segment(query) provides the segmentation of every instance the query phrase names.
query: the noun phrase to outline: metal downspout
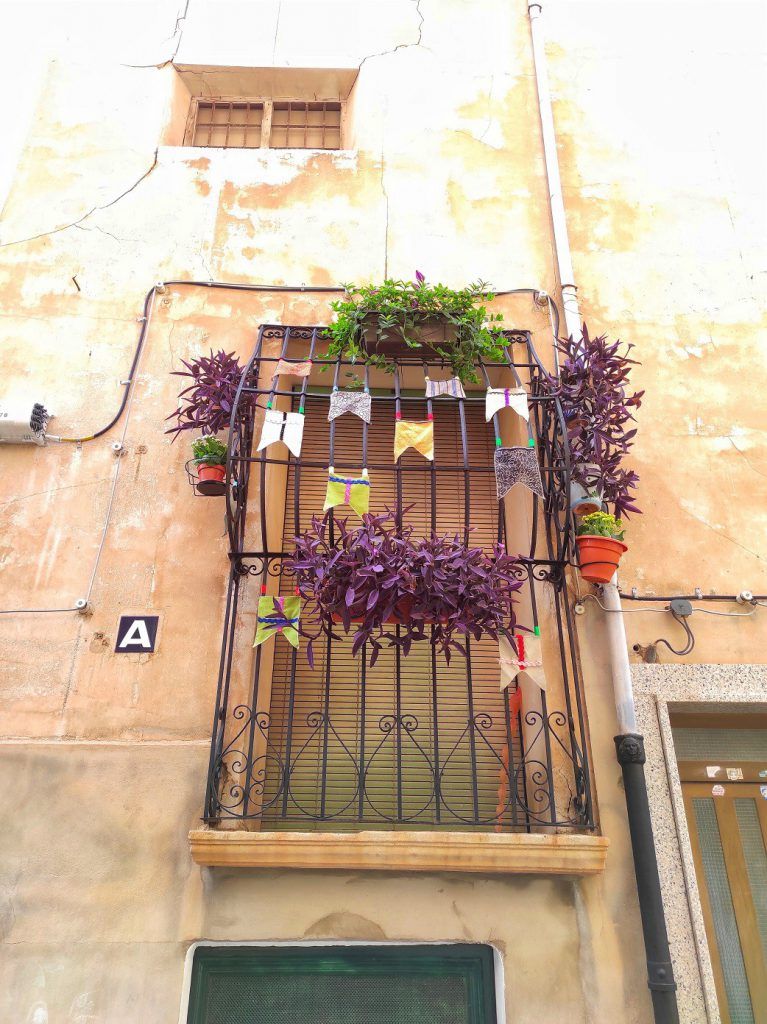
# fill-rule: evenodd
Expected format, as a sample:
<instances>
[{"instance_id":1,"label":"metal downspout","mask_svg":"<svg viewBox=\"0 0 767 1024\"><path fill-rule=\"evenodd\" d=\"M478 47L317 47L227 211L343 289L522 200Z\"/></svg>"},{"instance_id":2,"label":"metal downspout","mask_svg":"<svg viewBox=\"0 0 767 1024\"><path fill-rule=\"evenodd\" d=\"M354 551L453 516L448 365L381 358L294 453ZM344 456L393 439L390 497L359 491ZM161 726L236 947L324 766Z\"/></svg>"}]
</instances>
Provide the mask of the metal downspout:
<instances>
[{"instance_id":1,"label":"metal downspout","mask_svg":"<svg viewBox=\"0 0 767 1024\"><path fill-rule=\"evenodd\" d=\"M607 609L605 624L619 733L615 738L616 752L622 771L647 963L648 979L656 1024L678 1024L679 1019L674 978L670 955L644 771L645 756L643 736L638 732L623 615L618 589L616 573L610 583L602 587L604 604ZM528 5L535 75L555 251L567 334L575 338L581 334L581 321L566 222L544 45L541 2Z\"/></svg>"}]
</instances>

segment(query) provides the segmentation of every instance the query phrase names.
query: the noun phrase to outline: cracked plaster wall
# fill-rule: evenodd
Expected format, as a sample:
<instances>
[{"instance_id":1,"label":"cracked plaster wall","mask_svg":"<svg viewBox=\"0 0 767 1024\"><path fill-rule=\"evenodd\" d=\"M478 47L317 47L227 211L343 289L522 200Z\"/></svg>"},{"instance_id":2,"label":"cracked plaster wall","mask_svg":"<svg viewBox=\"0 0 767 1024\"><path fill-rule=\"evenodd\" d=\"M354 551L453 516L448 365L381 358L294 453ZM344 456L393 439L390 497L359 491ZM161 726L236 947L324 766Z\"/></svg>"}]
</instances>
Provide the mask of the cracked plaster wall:
<instances>
[{"instance_id":1,"label":"cracked plaster wall","mask_svg":"<svg viewBox=\"0 0 767 1024\"><path fill-rule=\"evenodd\" d=\"M401 0L385 4L195 4L181 34L173 4L137 49L90 61L77 54L48 68L0 223L0 348L7 387L33 390L57 411L56 432L87 432L112 418L136 337L142 297L154 280L176 278L324 284L424 271L456 284L481 275L499 286L556 289L525 3ZM118 1024L140 1011L152 1022L176 1019L184 949L195 938L343 937L366 919L377 937L495 940L505 954L509 1022L649 1020L627 829L611 739L615 729L602 627L592 610L580 626L602 828L612 843L605 877L582 882L201 872L190 864L183 837L199 815L224 595L222 518L218 503L192 500L182 466L188 454L162 434L177 388L169 369L210 345L249 354L258 322L320 323L329 316L325 299L173 289L157 302L132 402L110 524L93 592L93 615L0 618L6 822L2 901L8 947L0 1006L8 1020ZM767 590L764 579L763 429L758 411L764 365L757 360L760 191L744 175L743 146L728 119L739 87L756 85L742 58L748 38L720 40L719 26L699 22L684 52L700 83L712 59L729 70L708 87L705 115L682 69L647 79L645 59L603 4L552 4L546 20L566 203L584 317L638 345L638 384L648 388L637 447L645 518L632 523L623 584L649 589ZM86 446L0 450L0 573L3 608L67 604L87 586L112 486L118 430ZM353 151L339 153L204 151L174 147L186 112L185 88L167 61L175 53L184 63L362 66L353 91ZM764 620L742 621L694 618L701 661L763 661ZM118 615L135 610L162 615L157 654L117 658L112 652ZM541 352L549 345L548 320L523 297L496 301L509 323L532 328ZM666 618L627 616L630 637L644 642L668 631ZM641 42L667 53L671 43L645 24ZM683 1019L697 1023L694 992ZM670 127L659 113L679 107Z\"/></svg>"}]
</instances>

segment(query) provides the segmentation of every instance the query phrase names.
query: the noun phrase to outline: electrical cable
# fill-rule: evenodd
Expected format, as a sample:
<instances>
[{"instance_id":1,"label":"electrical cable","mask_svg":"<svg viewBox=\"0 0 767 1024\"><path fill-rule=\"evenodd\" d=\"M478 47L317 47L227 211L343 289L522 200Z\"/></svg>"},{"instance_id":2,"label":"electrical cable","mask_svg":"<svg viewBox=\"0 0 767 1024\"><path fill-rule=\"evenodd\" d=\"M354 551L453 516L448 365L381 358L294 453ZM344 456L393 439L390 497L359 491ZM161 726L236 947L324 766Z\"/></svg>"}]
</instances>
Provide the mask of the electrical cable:
<instances>
[{"instance_id":1,"label":"electrical cable","mask_svg":"<svg viewBox=\"0 0 767 1024\"><path fill-rule=\"evenodd\" d=\"M661 596L655 595L639 595L629 594L619 591L619 596L622 600L626 600L646 602L667 602L673 600L687 600L691 602L702 601L728 601L733 602L737 601L738 595L705 595L701 594ZM767 601L767 595L753 595L752 600L758 603L763 601Z\"/></svg>"},{"instance_id":2,"label":"electrical cable","mask_svg":"<svg viewBox=\"0 0 767 1024\"><path fill-rule=\"evenodd\" d=\"M667 607L662 608L616 609L606 608L594 594L587 594L574 603L581 604L587 600L594 600L602 610L608 613L621 614L639 614L652 613L665 614L671 610ZM763 607L767 606L760 601L754 600L752 610L744 612L725 612L702 608L695 609L696 613L706 614L724 617L749 617L755 614L756 606ZM682 598L673 598L665 600L686 600Z\"/></svg>"},{"instance_id":3,"label":"electrical cable","mask_svg":"<svg viewBox=\"0 0 767 1024\"><path fill-rule=\"evenodd\" d=\"M664 645L674 654L681 657L691 653L695 645L695 638L684 617L680 615L675 611L671 610L671 614L676 621L683 627L686 635L686 643L684 649L678 650L671 645L668 641L663 638L656 639L652 645L656 647L660 644Z\"/></svg>"}]
</instances>

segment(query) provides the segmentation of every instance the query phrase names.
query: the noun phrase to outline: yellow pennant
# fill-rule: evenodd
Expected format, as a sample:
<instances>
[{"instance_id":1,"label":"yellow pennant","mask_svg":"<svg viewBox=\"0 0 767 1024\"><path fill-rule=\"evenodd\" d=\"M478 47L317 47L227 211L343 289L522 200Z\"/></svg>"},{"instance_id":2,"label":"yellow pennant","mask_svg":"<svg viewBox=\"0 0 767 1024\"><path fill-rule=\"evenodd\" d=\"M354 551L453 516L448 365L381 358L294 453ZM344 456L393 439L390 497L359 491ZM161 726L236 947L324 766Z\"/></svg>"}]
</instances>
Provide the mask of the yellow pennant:
<instances>
[{"instance_id":1,"label":"yellow pennant","mask_svg":"<svg viewBox=\"0 0 767 1024\"><path fill-rule=\"evenodd\" d=\"M410 447L414 448L430 461L434 461L434 438L433 421L411 421L397 420L395 424L394 453L395 462Z\"/></svg>"}]
</instances>

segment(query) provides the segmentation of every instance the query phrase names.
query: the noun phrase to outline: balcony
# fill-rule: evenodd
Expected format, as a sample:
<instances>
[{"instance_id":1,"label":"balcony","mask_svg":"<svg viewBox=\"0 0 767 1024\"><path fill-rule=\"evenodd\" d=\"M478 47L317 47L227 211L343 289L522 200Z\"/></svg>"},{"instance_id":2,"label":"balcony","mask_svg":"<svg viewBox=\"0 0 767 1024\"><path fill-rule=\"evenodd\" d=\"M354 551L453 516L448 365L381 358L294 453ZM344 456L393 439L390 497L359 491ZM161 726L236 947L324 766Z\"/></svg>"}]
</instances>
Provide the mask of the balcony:
<instances>
[{"instance_id":1,"label":"balcony","mask_svg":"<svg viewBox=\"0 0 767 1024\"><path fill-rule=\"evenodd\" d=\"M424 371L437 379L446 376L438 360L401 359L393 378L340 360L319 371L319 327L263 326L245 373L232 420L226 500L230 571L204 809L206 827L191 833L192 854L199 863L271 866L588 873L602 869L607 841L595 834L584 707L576 644L565 579L572 541L566 432L559 404L541 389L545 373L526 332L507 332L506 361L476 367L480 383L463 398L424 398ZM291 595L295 582L283 567L294 537L321 514L330 465L341 474L370 470L371 510L400 509L419 535L457 533L488 550L496 541L519 553L516 620L541 639L545 689L523 676L502 690L497 641L466 639L465 654L446 662L429 642L415 643L406 657L401 647L385 647L374 666L340 629L321 641L311 668L304 655L279 637L252 649L259 594ZM518 485L501 501L497 500L493 455L498 444L533 448L537 456L543 495ZM272 408L305 412L303 447L297 459L281 443L254 450L266 401ZM432 462L412 450L393 461L394 422L399 411L407 419L434 419L435 456ZM371 423L349 414L327 422L331 387L347 386L351 375L371 393ZM485 389L521 386L527 390L529 421L504 411L485 422ZM291 389L273 373L278 359L313 360L312 372ZM337 519L353 513L345 507L329 514Z\"/></svg>"}]
</instances>

